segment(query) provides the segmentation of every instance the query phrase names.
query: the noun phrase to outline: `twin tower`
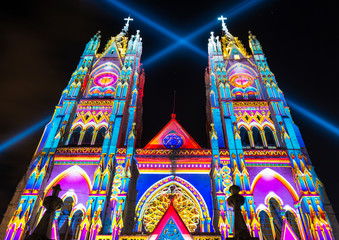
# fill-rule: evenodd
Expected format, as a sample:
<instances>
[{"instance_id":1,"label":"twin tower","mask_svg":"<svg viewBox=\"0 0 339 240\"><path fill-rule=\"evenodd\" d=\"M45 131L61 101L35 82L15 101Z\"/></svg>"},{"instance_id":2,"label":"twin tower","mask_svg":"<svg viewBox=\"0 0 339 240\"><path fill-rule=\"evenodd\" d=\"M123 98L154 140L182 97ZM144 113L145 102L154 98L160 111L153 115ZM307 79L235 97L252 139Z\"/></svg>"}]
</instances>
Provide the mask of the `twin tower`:
<instances>
[{"instance_id":1,"label":"twin tower","mask_svg":"<svg viewBox=\"0 0 339 240\"><path fill-rule=\"evenodd\" d=\"M22 240L32 233L45 211L42 202L56 184L60 184L62 190L59 194L65 204L56 213L53 221L51 239L60 240L212 240L224 240L233 236L233 211L226 201L230 194L229 187L234 184L239 186L246 202L241 209L246 224L252 236L263 240L334 239L337 223L324 191L324 187L314 171L298 127L294 123L284 97L268 65L261 46L254 35L249 34L250 55L238 39L231 34L223 21L221 37L211 35L208 41L208 65L205 76L206 92L206 109L210 143L209 148L201 148L177 121L174 115L159 133L144 148L136 148L141 137L142 121L142 101L145 78L141 65L142 39L138 30L134 35L127 36L129 18L122 31L108 41L103 51L99 54L100 34L96 34L87 44L79 63L61 97L51 120L46 126L25 178L19 185L1 224L1 240Z\"/></svg>"}]
</instances>

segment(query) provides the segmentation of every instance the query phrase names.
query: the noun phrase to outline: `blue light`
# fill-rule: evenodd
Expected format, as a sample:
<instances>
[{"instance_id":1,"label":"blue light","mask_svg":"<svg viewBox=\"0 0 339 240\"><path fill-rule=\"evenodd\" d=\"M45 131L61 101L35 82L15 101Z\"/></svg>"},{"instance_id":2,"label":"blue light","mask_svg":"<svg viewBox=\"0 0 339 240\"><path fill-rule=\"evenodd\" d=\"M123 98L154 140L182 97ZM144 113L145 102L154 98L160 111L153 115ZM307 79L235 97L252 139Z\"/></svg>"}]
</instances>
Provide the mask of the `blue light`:
<instances>
[{"instance_id":1,"label":"blue light","mask_svg":"<svg viewBox=\"0 0 339 240\"><path fill-rule=\"evenodd\" d=\"M51 116L50 116L46 118L37 123L20 133L6 141L0 144L0 153L11 147L16 144L23 140L35 132L39 130L44 126L48 123L47 122L51 119Z\"/></svg>"},{"instance_id":2,"label":"blue light","mask_svg":"<svg viewBox=\"0 0 339 240\"><path fill-rule=\"evenodd\" d=\"M187 47L196 53L202 56L206 56L206 52L195 46L176 34L160 25L155 21L154 21L140 13L136 11L124 4L114 0L106 0L110 3L114 5L129 14L139 19L148 25L161 33L178 42L180 42L180 45L183 45Z\"/></svg>"},{"instance_id":3,"label":"blue light","mask_svg":"<svg viewBox=\"0 0 339 240\"><path fill-rule=\"evenodd\" d=\"M308 110L307 110L296 103L294 102L289 99L287 100L292 109L294 110L305 116L322 127L338 136L339 136L339 127L335 126L335 125L330 123L330 122L325 120L321 118L316 114Z\"/></svg>"},{"instance_id":4,"label":"blue light","mask_svg":"<svg viewBox=\"0 0 339 240\"><path fill-rule=\"evenodd\" d=\"M215 19L201 27L185 37L185 38L181 39L178 41L172 44L148 58L143 62L144 66L155 62L159 59L170 53L178 48L192 40L201 34L210 31L211 28L217 24L219 24L219 22ZM231 9L227 11L224 15L228 17L233 17L249 9L250 8L252 8L257 4L265 0L247 0L235 6ZM203 53L199 54L206 59L207 57L207 53L201 49L198 50ZM193 45L195 48L198 48Z\"/></svg>"}]
</instances>

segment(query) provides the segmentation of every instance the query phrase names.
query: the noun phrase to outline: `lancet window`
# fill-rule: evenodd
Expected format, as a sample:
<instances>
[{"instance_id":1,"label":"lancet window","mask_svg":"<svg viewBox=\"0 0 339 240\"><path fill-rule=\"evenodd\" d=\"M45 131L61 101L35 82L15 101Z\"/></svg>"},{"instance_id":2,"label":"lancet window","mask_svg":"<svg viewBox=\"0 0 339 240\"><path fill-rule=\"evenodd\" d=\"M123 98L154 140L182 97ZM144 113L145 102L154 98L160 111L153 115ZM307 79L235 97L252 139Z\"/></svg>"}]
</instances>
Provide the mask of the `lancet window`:
<instances>
[{"instance_id":1,"label":"lancet window","mask_svg":"<svg viewBox=\"0 0 339 240\"><path fill-rule=\"evenodd\" d=\"M251 146L249 136L247 130L246 131L245 127L240 127L240 135L243 148L250 148Z\"/></svg>"},{"instance_id":2,"label":"lancet window","mask_svg":"<svg viewBox=\"0 0 339 240\"><path fill-rule=\"evenodd\" d=\"M102 145L104 140L105 132L106 134L106 129L105 127L101 127L97 134L95 141L95 145Z\"/></svg>"},{"instance_id":3,"label":"lancet window","mask_svg":"<svg viewBox=\"0 0 339 240\"><path fill-rule=\"evenodd\" d=\"M267 126L264 128L264 132L267 146L269 147L267 148L272 148L276 147L276 144L272 130L268 127Z\"/></svg>"},{"instance_id":4,"label":"lancet window","mask_svg":"<svg viewBox=\"0 0 339 240\"><path fill-rule=\"evenodd\" d=\"M271 240L280 239L281 237L283 225L284 223L283 216L284 214L287 222L288 222L299 239L301 239L296 216L290 211L286 211L285 214L281 207L279 203L276 199L272 197L272 198L269 199L268 207L269 213L263 210L259 213L259 217L262 231L263 237L264 240Z\"/></svg>"},{"instance_id":5,"label":"lancet window","mask_svg":"<svg viewBox=\"0 0 339 240\"><path fill-rule=\"evenodd\" d=\"M292 228L294 232L298 237L300 239L301 239L299 230L296 218L294 214L292 212L288 211L287 211L285 215L287 221L290 225Z\"/></svg>"},{"instance_id":6,"label":"lancet window","mask_svg":"<svg viewBox=\"0 0 339 240\"><path fill-rule=\"evenodd\" d=\"M82 141L82 145L91 145L92 140L93 136L94 129L93 127L89 127L88 129L87 127L86 133L85 131L84 137Z\"/></svg>"},{"instance_id":7,"label":"lancet window","mask_svg":"<svg viewBox=\"0 0 339 240\"><path fill-rule=\"evenodd\" d=\"M69 238L73 240L78 239L78 237L80 229L80 225L82 220L83 214L81 210L78 210L73 214L70 225L70 229L69 234L70 232L71 238Z\"/></svg>"},{"instance_id":8,"label":"lancet window","mask_svg":"<svg viewBox=\"0 0 339 240\"><path fill-rule=\"evenodd\" d=\"M263 238L265 240L274 240L274 236L272 231L270 218L267 213L263 210L259 213L259 216Z\"/></svg>"},{"instance_id":9,"label":"lancet window","mask_svg":"<svg viewBox=\"0 0 339 240\"><path fill-rule=\"evenodd\" d=\"M68 219L72 211L73 206L74 202L72 197L67 197L64 201L63 205L60 211L60 215L58 220L59 232L60 239L65 239L66 235L68 231L69 226L68 225Z\"/></svg>"},{"instance_id":10,"label":"lancet window","mask_svg":"<svg viewBox=\"0 0 339 240\"><path fill-rule=\"evenodd\" d=\"M69 145L78 145L80 137L81 131L81 127L79 126L77 127L73 130L68 146Z\"/></svg>"},{"instance_id":11,"label":"lancet window","mask_svg":"<svg viewBox=\"0 0 339 240\"><path fill-rule=\"evenodd\" d=\"M257 148L263 148L263 142L262 137L258 128L257 127L253 127L252 130L252 134L254 146Z\"/></svg>"},{"instance_id":12,"label":"lancet window","mask_svg":"<svg viewBox=\"0 0 339 240\"><path fill-rule=\"evenodd\" d=\"M281 213L281 208L278 202L273 198L272 197L269 201L269 209L271 213L271 215L273 219L273 224L274 230L276 237L276 239L280 239L281 238L281 234L283 223L283 221Z\"/></svg>"}]
</instances>

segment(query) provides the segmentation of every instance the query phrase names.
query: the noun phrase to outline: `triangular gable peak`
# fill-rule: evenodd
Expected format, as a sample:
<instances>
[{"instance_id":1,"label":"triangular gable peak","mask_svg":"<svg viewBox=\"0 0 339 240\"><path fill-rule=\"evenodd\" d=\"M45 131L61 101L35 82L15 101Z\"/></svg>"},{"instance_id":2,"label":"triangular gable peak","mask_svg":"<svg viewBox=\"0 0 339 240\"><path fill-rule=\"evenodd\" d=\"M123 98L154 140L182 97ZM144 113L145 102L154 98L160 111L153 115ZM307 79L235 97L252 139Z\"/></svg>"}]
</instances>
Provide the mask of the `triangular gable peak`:
<instances>
[{"instance_id":1,"label":"triangular gable peak","mask_svg":"<svg viewBox=\"0 0 339 240\"><path fill-rule=\"evenodd\" d=\"M197 149L201 148L195 141L177 121L175 118L175 114L172 114L172 118L168 124L144 147L147 149Z\"/></svg>"},{"instance_id":2,"label":"triangular gable peak","mask_svg":"<svg viewBox=\"0 0 339 240\"><path fill-rule=\"evenodd\" d=\"M182 220L171 202L167 210L152 233L149 238L149 240L160 240L169 239L169 235L170 236L174 237L170 239L185 240L193 240L193 238Z\"/></svg>"},{"instance_id":3,"label":"triangular gable peak","mask_svg":"<svg viewBox=\"0 0 339 240\"><path fill-rule=\"evenodd\" d=\"M281 240L297 240L299 239L296 234L293 230L291 226L287 221L285 218L283 227L282 229Z\"/></svg>"}]
</instances>

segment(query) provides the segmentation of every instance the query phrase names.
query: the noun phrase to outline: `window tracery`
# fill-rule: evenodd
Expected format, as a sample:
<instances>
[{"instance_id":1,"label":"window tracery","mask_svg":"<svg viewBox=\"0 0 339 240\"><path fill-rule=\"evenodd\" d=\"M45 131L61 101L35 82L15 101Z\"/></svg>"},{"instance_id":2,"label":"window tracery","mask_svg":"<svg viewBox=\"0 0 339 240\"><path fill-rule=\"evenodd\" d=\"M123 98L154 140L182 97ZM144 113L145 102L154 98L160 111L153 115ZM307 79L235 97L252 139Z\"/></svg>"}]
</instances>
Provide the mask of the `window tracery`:
<instances>
[{"instance_id":1,"label":"window tracery","mask_svg":"<svg viewBox=\"0 0 339 240\"><path fill-rule=\"evenodd\" d=\"M193 200L182 188L174 184L173 184L164 188L155 195L147 205L144 212L143 219L143 223L144 227L147 232L151 232L154 230L161 218L167 210L169 206L171 201L173 201L173 205L176 210L190 232L195 232L198 226L199 222L199 213L198 209Z\"/></svg>"}]
</instances>

